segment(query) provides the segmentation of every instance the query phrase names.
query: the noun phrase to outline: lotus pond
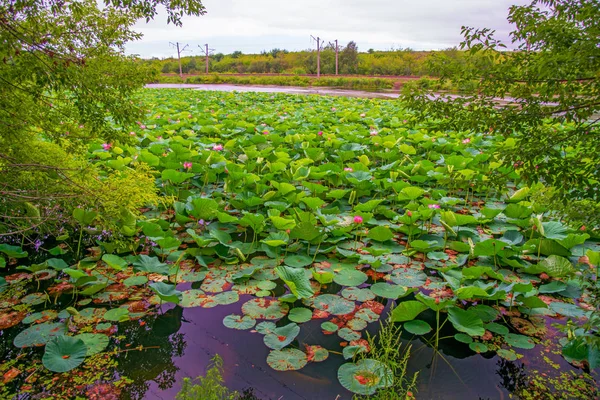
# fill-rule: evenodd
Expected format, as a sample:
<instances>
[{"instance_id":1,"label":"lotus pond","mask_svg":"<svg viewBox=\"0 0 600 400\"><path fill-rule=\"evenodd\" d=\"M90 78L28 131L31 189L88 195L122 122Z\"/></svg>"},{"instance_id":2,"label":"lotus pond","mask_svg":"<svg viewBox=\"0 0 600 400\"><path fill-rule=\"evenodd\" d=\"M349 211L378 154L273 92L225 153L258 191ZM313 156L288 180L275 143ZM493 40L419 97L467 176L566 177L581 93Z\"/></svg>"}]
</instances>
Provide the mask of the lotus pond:
<instances>
[{"instance_id":1,"label":"lotus pond","mask_svg":"<svg viewBox=\"0 0 600 400\"><path fill-rule=\"evenodd\" d=\"M500 160L498 150L515 142L493 133L439 132L434 121L416 121L399 101L255 93L224 93L164 89L143 91L140 99L149 113L130 134L131 143L91 143L87 155L90 162L102 165L106 173L143 162L153 169L163 202L144 209L142 219L119 215L119 231L112 235L95 227L101 216L94 210L75 209L76 226L29 247L16 243L0 243L0 350L2 354L0 398L174 398L184 377L202 375L211 356L218 352L225 360L226 383L234 389L253 388L257 398L309 399L349 399L355 395L372 395L394 383L390 367L371 357L367 334L376 335L381 323L402 327L402 352L412 344L408 373L419 372L417 398L593 398L597 396L598 332L597 270L600 263L600 238L584 227L571 227L558 220L536 198L542 186L519 186L519 169ZM498 170L507 180L500 185L489 179ZM77 257L79 247L87 249L84 257Z\"/></svg>"}]
</instances>

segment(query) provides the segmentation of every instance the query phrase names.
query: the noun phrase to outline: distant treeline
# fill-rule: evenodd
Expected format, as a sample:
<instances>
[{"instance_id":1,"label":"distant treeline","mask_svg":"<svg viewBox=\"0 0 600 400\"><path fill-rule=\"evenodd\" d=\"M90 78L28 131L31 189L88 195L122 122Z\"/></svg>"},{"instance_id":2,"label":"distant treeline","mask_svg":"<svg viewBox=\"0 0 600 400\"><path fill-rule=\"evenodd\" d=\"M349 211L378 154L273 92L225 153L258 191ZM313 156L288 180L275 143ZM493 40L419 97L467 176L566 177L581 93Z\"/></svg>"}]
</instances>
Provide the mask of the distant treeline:
<instances>
[{"instance_id":1,"label":"distant treeline","mask_svg":"<svg viewBox=\"0 0 600 400\"><path fill-rule=\"evenodd\" d=\"M339 53L339 73L345 75L382 75L405 76L437 76L435 65L445 58L454 61L462 61L465 53L455 48L439 51L415 51L408 49L385 51L375 51L371 49L366 52L359 52L356 42L350 42L345 46L340 46ZM209 57L209 72L214 73L283 73L299 75L317 73L317 51L308 51L290 52L286 50L274 49L270 51L264 51L260 54L244 54L238 50L228 55L217 53ZM205 69L205 58L201 56L182 57L182 72L186 74L203 73ZM335 74L335 47L328 46L321 51L321 74ZM176 58L145 60L154 66L160 73L179 73L179 66Z\"/></svg>"}]
</instances>

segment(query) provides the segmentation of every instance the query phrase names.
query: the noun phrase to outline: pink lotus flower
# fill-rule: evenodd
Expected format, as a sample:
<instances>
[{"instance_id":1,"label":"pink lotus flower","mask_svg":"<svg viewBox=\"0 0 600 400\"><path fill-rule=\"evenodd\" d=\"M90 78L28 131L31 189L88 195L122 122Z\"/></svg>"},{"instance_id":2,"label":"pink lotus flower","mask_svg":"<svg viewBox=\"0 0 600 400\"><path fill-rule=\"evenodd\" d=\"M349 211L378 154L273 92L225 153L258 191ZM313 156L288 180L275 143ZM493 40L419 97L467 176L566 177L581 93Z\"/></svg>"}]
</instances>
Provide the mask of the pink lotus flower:
<instances>
[{"instance_id":1,"label":"pink lotus flower","mask_svg":"<svg viewBox=\"0 0 600 400\"><path fill-rule=\"evenodd\" d=\"M141 126L140 124L140 129L143 129L141 130L146 129L146 126L142 124Z\"/></svg>"},{"instance_id":2,"label":"pink lotus flower","mask_svg":"<svg viewBox=\"0 0 600 400\"><path fill-rule=\"evenodd\" d=\"M333 108L332 106L331 111L335 112L337 110L334 106Z\"/></svg>"},{"instance_id":3,"label":"pink lotus flower","mask_svg":"<svg viewBox=\"0 0 600 400\"><path fill-rule=\"evenodd\" d=\"M184 168L187 169L191 169L193 164L191 163L193 162L184 162L183 165Z\"/></svg>"},{"instance_id":4,"label":"pink lotus flower","mask_svg":"<svg viewBox=\"0 0 600 400\"><path fill-rule=\"evenodd\" d=\"M264 130L266 131L263 131L263 135L269 135L269 131L268 130Z\"/></svg>"},{"instance_id":5,"label":"pink lotus flower","mask_svg":"<svg viewBox=\"0 0 600 400\"><path fill-rule=\"evenodd\" d=\"M363 223L363 218L360 216L355 216L353 220L355 222L353 223L359 224Z\"/></svg>"},{"instance_id":6,"label":"pink lotus flower","mask_svg":"<svg viewBox=\"0 0 600 400\"><path fill-rule=\"evenodd\" d=\"M212 150L217 151L221 151L223 150L223 146L220 144L218 144L213 146Z\"/></svg>"},{"instance_id":7,"label":"pink lotus flower","mask_svg":"<svg viewBox=\"0 0 600 400\"><path fill-rule=\"evenodd\" d=\"M103 145L102 143L102 148L107 151L111 149L112 145L113 144L108 143L104 143Z\"/></svg>"},{"instance_id":8,"label":"pink lotus flower","mask_svg":"<svg viewBox=\"0 0 600 400\"><path fill-rule=\"evenodd\" d=\"M367 115L365 113L361 113L360 116L362 118L363 118Z\"/></svg>"},{"instance_id":9,"label":"pink lotus flower","mask_svg":"<svg viewBox=\"0 0 600 400\"><path fill-rule=\"evenodd\" d=\"M323 134L322 130L321 132L320 130L318 133L318 136L322 136Z\"/></svg>"},{"instance_id":10,"label":"pink lotus flower","mask_svg":"<svg viewBox=\"0 0 600 400\"><path fill-rule=\"evenodd\" d=\"M162 136L158 136L157 139L157 140L161 141L159 140L163 140Z\"/></svg>"},{"instance_id":11,"label":"pink lotus flower","mask_svg":"<svg viewBox=\"0 0 600 400\"><path fill-rule=\"evenodd\" d=\"M132 131L128 133L130 134L128 135L132 136L136 136L136 133Z\"/></svg>"},{"instance_id":12,"label":"pink lotus flower","mask_svg":"<svg viewBox=\"0 0 600 400\"><path fill-rule=\"evenodd\" d=\"M467 144L471 142L470 138L467 138L463 140L462 141L463 144Z\"/></svg>"},{"instance_id":13,"label":"pink lotus flower","mask_svg":"<svg viewBox=\"0 0 600 400\"><path fill-rule=\"evenodd\" d=\"M378 134L378 132L374 130L370 132L370 135L373 136L377 136Z\"/></svg>"},{"instance_id":14,"label":"pink lotus flower","mask_svg":"<svg viewBox=\"0 0 600 400\"><path fill-rule=\"evenodd\" d=\"M349 167L347 167L343 169L345 170L343 171L349 172L353 172L353 169Z\"/></svg>"},{"instance_id":15,"label":"pink lotus flower","mask_svg":"<svg viewBox=\"0 0 600 400\"><path fill-rule=\"evenodd\" d=\"M428 207L430 209L440 209L440 205L438 204L429 204Z\"/></svg>"}]
</instances>

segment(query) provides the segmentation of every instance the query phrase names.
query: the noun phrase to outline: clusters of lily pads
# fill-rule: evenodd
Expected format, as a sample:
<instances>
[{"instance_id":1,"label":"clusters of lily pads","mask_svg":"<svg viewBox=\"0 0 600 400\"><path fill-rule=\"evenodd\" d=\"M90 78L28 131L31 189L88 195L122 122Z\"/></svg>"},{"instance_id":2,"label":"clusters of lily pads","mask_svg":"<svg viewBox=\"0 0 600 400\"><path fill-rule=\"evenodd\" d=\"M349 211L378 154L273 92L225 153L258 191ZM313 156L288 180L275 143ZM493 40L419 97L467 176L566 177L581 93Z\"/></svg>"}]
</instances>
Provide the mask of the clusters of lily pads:
<instances>
[{"instance_id":1,"label":"clusters of lily pads","mask_svg":"<svg viewBox=\"0 0 600 400\"><path fill-rule=\"evenodd\" d=\"M97 143L89 145L89 161L105 165L106 170L127 168L134 163L146 163L156 171L157 183L168 205L146 210L142 221L123 214L120 234L131 239L126 245L98 240L87 257L69 266L62 252L41 264L18 265L28 254L18 246L0 245L0 261L23 270L4 277L0 328L23 329L13 340L16 347L45 346L42 362L51 371L64 372L79 366L86 357L104 351L120 323L158 312L161 304L208 308L242 302L239 313L227 316L222 323L229 328L252 331L264 335L268 364L277 371L298 370L310 362L324 362L331 353L317 343L300 347L296 340L303 324L319 319L323 334L339 336L346 362L338 371L339 382L351 392L367 395L392 384L394 378L389 368L368 356L370 350L363 331L393 307L389 319L435 346L442 339L466 343L476 353L494 352L508 360L518 359L517 349L531 349L543 338L548 317L572 319L564 339L564 355L569 361L596 364L598 349L590 338L597 337L597 326L583 326L595 313L588 291L596 282L600 255L598 237L591 232L575 230L552 218L532 197L537 188L514 187L519 172L496 156L498 148L512 145L511 140L492 133L439 132L434 121L415 121L399 101L165 90L147 91L141 97L148 114L130 134L134 143ZM490 185L489 176L494 169L505 173L508 185L503 193ZM82 225L93 226L98 215L92 210L76 210ZM448 322L456 332L450 339L440 338L439 331ZM434 314L435 326L420 317Z\"/></svg>"}]
</instances>

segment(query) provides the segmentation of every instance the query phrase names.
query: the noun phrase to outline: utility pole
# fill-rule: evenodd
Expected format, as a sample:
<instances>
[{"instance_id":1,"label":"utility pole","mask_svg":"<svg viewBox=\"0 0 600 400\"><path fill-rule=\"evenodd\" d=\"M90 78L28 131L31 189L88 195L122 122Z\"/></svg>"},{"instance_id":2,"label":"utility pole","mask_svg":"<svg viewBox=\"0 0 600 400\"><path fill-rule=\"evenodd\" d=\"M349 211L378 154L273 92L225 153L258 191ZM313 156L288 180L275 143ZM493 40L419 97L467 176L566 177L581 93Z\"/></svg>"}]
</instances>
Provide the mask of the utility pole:
<instances>
[{"instance_id":1,"label":"utility pole","mask_svg":"<svg viewBox=\"0 0 600 400\"><path fill-rule=\"evenodd\" d=\"M335 62L335 74L338 75L339 68L338 70L339 50L338 41L336 38L335 43L335 49L336 53ZM334 45L330 42L329 42L332 47Z\"/></svg>"},{"instance_id":2,"label":"utility pole","mask_svg":"<svg viewBox=\"0 0 600 400\"><path fill-rule=\"evenodd\" d=\"M171 46L176 47L178 55L179 70L180 78L182 78L182 72L181 57L180 58L181 53L188 47L187 43L180 51L180 43L178 42L174 43L170 42L169 43Z\"/></svg>"},{"instance_id":3,"label":"utility pole","mask_svg":"<svg viewBox=\"0 0 600 400\"><path fill-rule=\"evenodd\" d=\"M215 49L209 49L208 44L203 45L205 46L200 46L200 45L197 47L204 48L205 58L205 73L208 74L209 72L209 57L214 50Z\"/></svg>"},{"instance_id":4,"label":"utility pole","mask_svg":"<svg viewBox=\"0 0 600 400\"><path fill-rule=\"evenodd\" d=\"M317 78L320 78L320 56L321 46L320 44L321 42L319 37L315 38L315 37L311 35L311 36L317 43Z\"/></svg>"}]
</instances>

